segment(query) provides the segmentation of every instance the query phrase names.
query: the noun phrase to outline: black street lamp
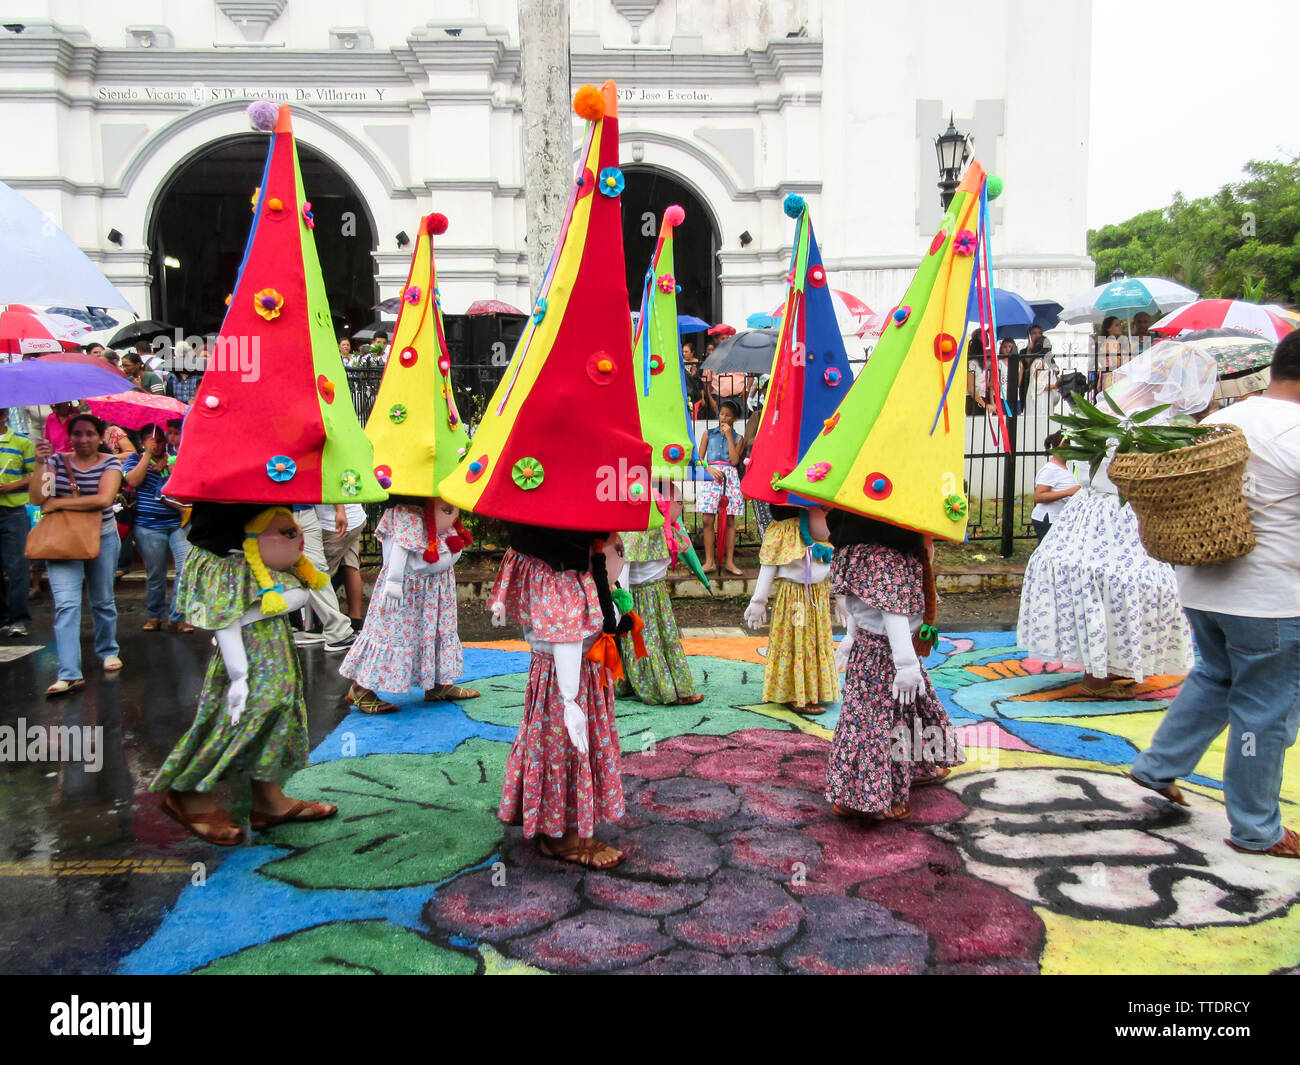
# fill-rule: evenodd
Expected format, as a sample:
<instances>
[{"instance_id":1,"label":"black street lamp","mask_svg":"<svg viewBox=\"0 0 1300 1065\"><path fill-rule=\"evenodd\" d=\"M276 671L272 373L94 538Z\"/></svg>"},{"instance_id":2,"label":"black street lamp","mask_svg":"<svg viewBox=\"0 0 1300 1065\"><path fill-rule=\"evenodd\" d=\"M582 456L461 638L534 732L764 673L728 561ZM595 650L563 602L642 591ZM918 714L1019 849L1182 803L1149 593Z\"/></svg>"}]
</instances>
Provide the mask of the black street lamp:
<instances>
[{"instance_id":1,"label":"black street lamp","mask_svg":"<svg viewBox=\"0 0 1300 1065\"><path fill-rule=\"evenodd\" d=\"M940 173L939 186L943 208L947 210L954 196L964 167L969 158L970 152L968 136L958 131L955 126L951 112L948 129L935 139L935 143Z\"/></svg>"},{"instance_id":2,"label":"black street lamp","mask_svg":"<svg viewBox=\"0 0 1300 1065\"><path fill-rule=\"evenodd\" d=\"M1118 267L1112 272L1111 281L1113 282L1126 279L1128 275L1122 267Z\"/></svg>"}]
</instances>

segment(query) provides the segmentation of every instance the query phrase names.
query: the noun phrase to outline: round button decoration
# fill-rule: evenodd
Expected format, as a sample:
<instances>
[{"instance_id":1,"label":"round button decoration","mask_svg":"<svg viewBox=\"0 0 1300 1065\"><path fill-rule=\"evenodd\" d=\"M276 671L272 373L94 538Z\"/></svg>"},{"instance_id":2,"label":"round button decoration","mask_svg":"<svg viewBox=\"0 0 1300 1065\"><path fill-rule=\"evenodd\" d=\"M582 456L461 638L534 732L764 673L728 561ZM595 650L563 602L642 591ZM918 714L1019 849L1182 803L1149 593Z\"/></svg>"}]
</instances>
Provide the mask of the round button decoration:
<instances>
[{"instance_id":1,"label":"round button decoration","mask_svg":"<svg viewBox=\"0 0 1300 1065\"><path fill-rule=\"evenodd\" d=\"M531 490L540 486L544 479L544 470L541 461L532 457L525 457L517 461L512 469L512 477L517 486L525 490Z\"/></svg>"},{"instance_id":2,"label":"round button decoration","mask_svg":"<svg viewBox=\"0 0 1300 1065\"><path fill-rule=\"evenodd\" d=\"M278 213L283 211L283 201L275 196L267 200L267 207L269 211Z\"/></svg>"},{"instance_id":3,"label":"round button decoration","mask_svg":"<svg viewBox=\"0 0 1300 1065\"><path fill-rule=\"evenodd\" d=\"M395 404L390 408L389 415L390 420L395 424L400 424L405 421L408 415L407 408L401 404Z\"/></svg>"},{"instance_id":4,"label":"round button decoration","mask_svg":"<svg viewBox=\"0 0 1300 1065\"><path fill-rule=\"evenodd\" d=\"M949 519L955 522L960 522L967 514L967 499L959 493L951 493L944 498L944 508Z\"/></svg>"},{"instance_id":5,"label":"round button decoration","mask_svg":"<svg viewBox=\"0 0 1300 1065\"><path fill-rule=\"evenodd\" d=\"M665 460L671 463L678 463L682 461L685 456L685 450L680 444L670 444L665 446L662 453Z\"/></svg>"},{"instance_id":6,"label":"round button decoration","mask_svg":"<svg viewBox=\"0 0 1300 1065\"><path fill-rule=\"evenodd\" d=\"M934 339L934 355L940 362L948 362L955 358L958 352L958 343L952 335L945 333L939 333Z\"/></svg>"},{"instance_id":7,"label":"round button decoration","mask_svg":"<svg viewBox=\"0 0 1300 1065\"><path fill-rule=\"evenodd\" d=\"M828 418L824 420L824 427L822 431L822 435L829 435L835 428L838 424L841 416L839 412L835 412Z\"/></svg>"},{"instance_id":8,"label":"round button decoration","mask_svg":"<svg viewBox=\"0 0 1300 1065\"><path fill-rule=\"evenodd\" d=\"M335 384L324 375L319 375L317 383L319 394L326 403L333 403L336 391Z\"/></svg>"},{"instance_id":9,"label":"round button decoration","mask_svg":"<svg viewBox=\"0 0 1300 1065\"><path fill-rule=\"evenodd\" d=\"M664 361L660 355L654 353L650 360L651 374L656 375L662 372L664 368Z\"/></svg>"},{"instance_id":10,"label":"round button decoration","mask_svg":"<svg viewBox=\"0 0 1300 1065\"><path fill-rule=\"evenodd\" d=\"M268 287L254 294L254 303L256 312L265 319L269 321L279 317L284 304L284 297L273 289Z\"/></svg>"},{"instance_id":11,"label":"round button decoration","mask_svg":"<svg viewBox=\"0 0 1300 1065\"><path fill-rule=\"evenodd\" d=\"M815 264L809 268L807 275L807 280L809 284L815 287L824 287L826 283L826 274L822 264Z\"/></svg>"},{"instance_id":12,"label":"round button decoration","mask_svg":"<svg viewBox=\"0 0 1300 1065\"><path fill-rule=\"evenodd\" d=\"M611 355L603 351L597 351L588 358L586 368L589 378L598 385L608 385L616 379L618 371L617 363Z\"/></svg>"},{"instance_id":13,"label":"round button decoration","mask_svg":"<svg viewBox=\"0 0 1300 1065\"><path fill-rule=\"evenodd\" d=\"M416 364L419 356L417 350L411 346L406 346L401 351L399 355L399 363L404 367L408 368Z\"/></svg>"},{"instance_id":14,"label":"round button decoration","mask_svg":"<svg viewBox=\"0 0 1300 1065\"><path fill-rule=\"evenodd\" d=\"M380 486L387 490L392 484L392 472L390 467L386 465L379 465L374 468L374 474Z\"/></svg>"},{"instance_id":15,"label":"round button decoration","mask_svg":"<svg viewBox=\"0 0 1300 1065\"><path fill-rule=\"evenodd\" d=\"M467 467L466 478L467 483L472 483L479 479L487 469L488 463L488 456L484 454L477 459L469 463Z\"/></svg>"},{"instance_id":16,"label":"round button decoration","mask_svg":"<svg viewBox=\"0 0 1300 1065\"><path fill-rule=\"evenodd\" d=\"M213 391L204 397L203 404L203 409L206 413L210 413L214 414L219 412L223 406L224 397L219 392Z\"/></svg>"},{"instance_id":17,"label":"round button decoration","mask_svg":"<svg viewBox=\"0 0 1300 1065\"><path fill-rule=\"evenodd\" d=\"M266 463L266 470L268 477L274 481L282 483L290 480L296 474L296 465L293 459L285 455L275 455Z\"/></svg>"},{"instance_id":18,"label":"round button decoration","mask_svg":"<svg viewBox=\"0 0 1300 1065\"><path fill-rule=\"evenodd\" d=\"M867 476L863 491L870 499L883 500L892 494L892 483L888 477L880 472L873 472Z\"/></svg>"},{"instance_id":19,"label":"round button decoration","mask_svg":"<svg viewBox=\"0 0 1300 1065\"><path fill-rule=\"evenodd\" d=\"M590 195L595 190L596 184L596 180L595 175L590 168L584 168L583 175L575 180L578 187L578 198L580 199Z\"/></svg>"},{"instance_id":20,"label":"round button decoration","mask_svg":"<svg viewBox=\"0 0 1300 1065\"><path fill-rule=\"evenodd\" d=\"M340 478L340 487L343 494L349 497L356 497L360 492L360 475L357 470L347 469L342 474Z\"/></svg>"},{"instance_id":21,"label":"round button decoration","mask_svg":"<svg viewBox=\"0 0 1300 1065\"><path fill-rule=\"evenodd\" d=\"M824 373L824 379L826 383L832 387L838 386L842 379L842 375L837 369L829 368Z\"/></svg>"},{"instance_id":22,"label":"round button decoration","mask_svg":"<svg viewBox=\"0 0 1300 1065\"><path fill-rule=\"evenodd\" d=\"M928 254L932 255L937 253L942 247L947 238L948 232L946 226L942 226L934 237L930 246Z\"/></svg>"},{"instance_id":23,"label":"round button decoration","mask_svg":"<svg viewBox=\"0 0 1300 1065\"><path fill-rule=\"evenodd\" d=\"M601 193L608 197L618 197L625 187L625 180L622 170L616 167L606 167L600 171L598 186Z\"/></svg>"},{"instance_id":24,"label":"round button decoration","mask_svg":"<svg viewBox=\"0 0 1300 1065\"><path fill-rule=\"evenodd\" d=\"M445 355L439 357L438 366L439 371L445 376L450 373L450 359Z\"/></svg>"},{"instance_id":25,"label":"round button decoration","mask_svg":"<svg viewBox=\"0 0 1300 1065\"><path fill-rule=\"evenodd\" d=\"M899 306L892 312L892 319L894 324L901 327L910 318L911 306Z\"/></svg>"}]
</instances>

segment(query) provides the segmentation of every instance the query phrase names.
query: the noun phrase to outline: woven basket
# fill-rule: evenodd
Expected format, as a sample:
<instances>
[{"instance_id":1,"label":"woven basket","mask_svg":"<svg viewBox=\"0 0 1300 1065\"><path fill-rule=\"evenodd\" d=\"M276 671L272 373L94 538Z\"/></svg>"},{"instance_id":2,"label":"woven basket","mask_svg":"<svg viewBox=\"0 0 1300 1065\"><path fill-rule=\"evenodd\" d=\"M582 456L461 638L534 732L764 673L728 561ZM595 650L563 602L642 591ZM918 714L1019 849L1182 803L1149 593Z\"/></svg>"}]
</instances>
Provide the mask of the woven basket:
<instances>
[{"instance_id":1,"label":"woven basket","mask_svg":"<svg viewBox=\"0 0 1300 1065\"><path fill-rule=\"evenodd\" d=\"M1242 430L1233 426L1215 426L1195 445L1166 452L1116 454L1107 473L1132 506L1137 518L1141 540L1150 557L1176 565L1205 565L1227 561L1245 555L1256 547L1248 506L1242 494L1242 478L1250 450Z\"/></svg>"}]
</instances>

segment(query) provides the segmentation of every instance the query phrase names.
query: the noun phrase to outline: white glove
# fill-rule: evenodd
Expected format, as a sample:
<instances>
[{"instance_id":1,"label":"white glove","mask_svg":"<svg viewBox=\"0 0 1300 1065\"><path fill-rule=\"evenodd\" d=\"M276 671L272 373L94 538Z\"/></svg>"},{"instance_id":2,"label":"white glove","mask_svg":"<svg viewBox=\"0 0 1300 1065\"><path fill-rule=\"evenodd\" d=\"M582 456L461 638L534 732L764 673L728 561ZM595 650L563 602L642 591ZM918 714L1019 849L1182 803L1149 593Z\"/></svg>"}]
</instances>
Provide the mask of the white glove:
<instances>
[{"instance_id":1,"label":"white glove","mask_svg":"<svg viewBox=\"0 0 1300 1065\"><path fill-rule=\"evenodd\" d=\"M392 606L396 606L400 604L404 596L404 582L400 580L387 579L383 588L383 594L387 603Z\"/></svg>"},{"instance_id":2,"label":"white glove","mask_svg":"<svg viewBox=\"0 0 1300 1065\"><path fill-rule=\"evenodd\" d=\"M744 612L744 618L749 628L753 630L757 630L767 623L767 600L752 599Z\"/></svg>"},{"instance_id":3,"label":"white glove","mask_svg":"<svg viewBox=\"0 0 1300 1065\"><path fill-rule=\"evenodd\" d=\"M914 703L923 686L923 671L918 661L898 669L891 687L892 696L903 706L909 706Z\"/></svg>"},{"instance_id":4,"label":"white glove","mask_svg":"<svg viewBox=\"0 0 1300 1065\"><path fill-rule=\"evenodd\" d=\"M249 690L246 677L232 678L226 699L226 708L232 724L237 725L246 705Z\"/></svg>"},{"instance_id":5,"label":"white glove","mask_svg":"<svg viewBox=\"0 0 1300 1065\"><path fill-rule=\"evenodd\" d=\"M489 607L491 615L491 624L495 627L504 627L506 624L506 608L504 603L500 602L492 602Z\"/></svg>"},{"instance_id":6,"label":"white glove","mask_svg":"<svg viewBox=\"0 0 1300 1065\"><path fill-rule=\"evenodd\" d=\"M851 615L848 609L846 597L842 595L835 597L835 619L837 624L843 627L847 630L850 628Z\"/></svg>"},{"instance_id":7,"label":"white glove","mask_svg":"<svg viewBox=\"0 0 1300 1065\"><path fill-rule=\"evenodd\" d=\"M565 700L564 707L564 724L571 742L576 750L581 755L587 755L589 750L587 730L587 716L577 701Z\"/></svg>"}]
</instances>

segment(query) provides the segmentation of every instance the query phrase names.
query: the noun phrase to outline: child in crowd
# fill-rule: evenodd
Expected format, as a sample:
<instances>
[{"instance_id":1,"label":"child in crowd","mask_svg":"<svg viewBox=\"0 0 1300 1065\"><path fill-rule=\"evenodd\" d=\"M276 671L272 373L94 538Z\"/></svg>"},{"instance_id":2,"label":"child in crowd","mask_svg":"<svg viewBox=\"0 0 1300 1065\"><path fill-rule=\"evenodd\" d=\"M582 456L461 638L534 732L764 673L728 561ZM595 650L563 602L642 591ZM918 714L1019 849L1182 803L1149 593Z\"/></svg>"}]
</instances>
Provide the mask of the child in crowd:
<instances>
[{"instance_id":1,"label":"child in crowd","mask_svg":"<svg viewBox=\"0 0 1300 1065\"><path fill-rule=\"evenodd\" d=\"M1052 524L1064 509L1067 499L1079 491L1080 485L1061 457L1049 453L1062 444L1062 433L1058 431L1045 438L1044 447L1049 451L1048 462L1037 472L1034 491L1034 507L1031 513L1031 521L1035 529L1039 544L1043 540Z\"/></svg>"},{"instance_id":2,"label":"child in crowd","mask_svg":"<svg viewBox=\"0 0 1300 1065\"><path fill-rule=\"evenodd\" d=\"M723 569L734 577L743 575L734 562L736 526L734 519L743 514L744 506L737 470L744 438L734 430L734 423L741 413L739 400L728 398L721 402L718 413L719 425L705 432L702 450L710 478L705 479L698 488L697 509L703 516L701 530L705 555L703 569L707 573L715 571L715 514L719 513L725 496L726 510L725 559Z\"/></svg>"},{"instance_id":3,"label":"child in crowd","mask_svg":"<svg viewBox=\"0 0 1300 1065\"><path fill-rule=\"evenodd\" d=\"M828 537L826 508L772 505L773 521L764 537L760 553L760 573L755 592L743 616L752 630L766 623L769 594L774 596L765 671L763 701L785 703L797 713L814 715L824 712L824 704L839 699L839 684L835 665L829 579L833 552Z\"/></svg>"},{"instance_id":4,"label":"child in crowd","mask_svg":"<svg viewBox=\"0 0 1300 1065\"><path fill-rule=\"evenodd\" d=\"M826 794L838 816L863 816L872 821L900 820L909 816L911 789L940 782L966 757L919 658L928 652L935 636L931 625L922 629L923 616L932 618L936 600L929 548L921 534L838 510L831 520L831 534L836 545L831 582L848 615L847 633L835 657L840 670L846 670L844 698L833 739L828 768ZM919 628L924 643L919 654L913 639Z\"/></svg>"},{"instance_id":5,"label":"child in crowd","mask_svg":"<svg viewBox=\"0 0 1300 1065\"><path fill-rule=\"evenodd\" d=\"M344 700L367 714L391 713L399 707L379 697L378 691L405 693L414 685L424 690L425 701L460 700L478 697L481 692L455 684L463 670L463 653L459 637L454 565L472 538L460 523L458 508L441 500L391 496L375 534L382 544L383 561L362 629L339 669L341 675L353 681Z\"/></svg>"}]
</instances>

